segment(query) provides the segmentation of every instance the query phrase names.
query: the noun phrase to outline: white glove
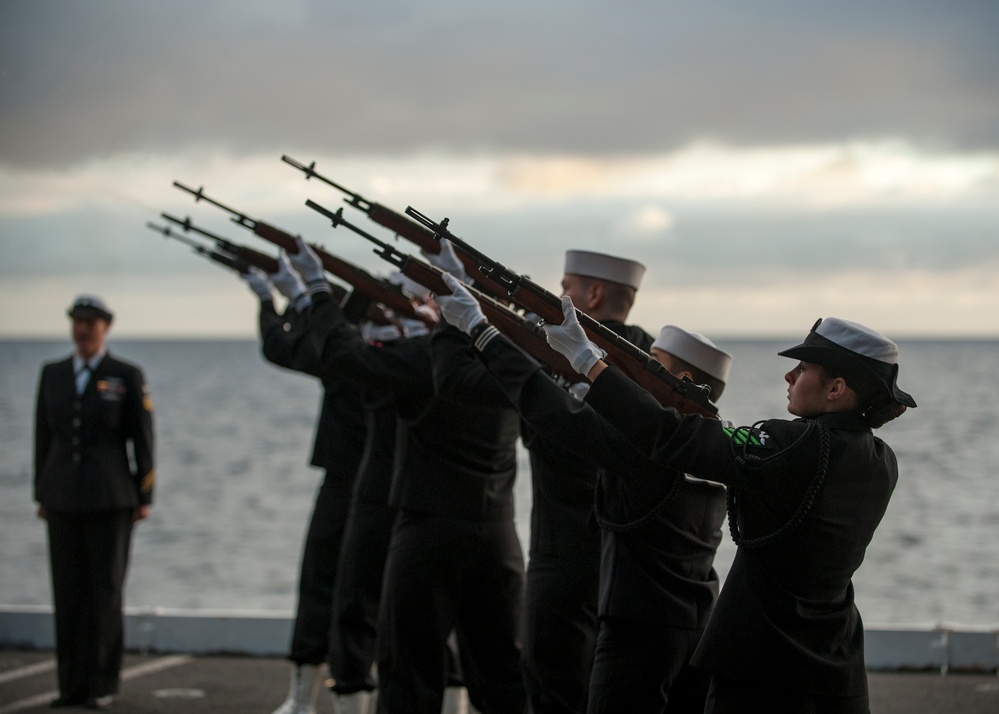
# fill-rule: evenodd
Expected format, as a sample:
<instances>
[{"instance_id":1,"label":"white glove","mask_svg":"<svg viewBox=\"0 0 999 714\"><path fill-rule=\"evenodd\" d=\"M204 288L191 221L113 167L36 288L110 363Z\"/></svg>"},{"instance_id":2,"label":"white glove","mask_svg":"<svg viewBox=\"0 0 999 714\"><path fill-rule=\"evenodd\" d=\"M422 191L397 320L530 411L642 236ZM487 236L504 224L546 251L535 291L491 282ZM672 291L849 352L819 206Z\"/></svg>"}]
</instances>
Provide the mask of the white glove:
<instances>
[{"instance_id":1,"label":"white glove","mask_svg":"<svg viewBox=\"0 0 999 714\"><path fill-rule=\"evenodd\" d=\"M470 280L461 261L456 254L449 240L442 238L439 240L440 246L440 252L436 254L429 253L425 251L421 250L422 255L432 264L444 272L453 275L461 281L467 284Z\"/></svg>"},{"instance_id":2,"label":"white glove","mask_svg":"<svg viewBox=\"0 0 999 714\"><path fill-rule=\"evenodd\" d=\"M305 243L301 236L296 236L295 240L298 248L298 252L289 256L291 266L301 277L306 284L325 282L325 272L321 260L312 248Z\"/></svg>"},{"instance_id":3,"label":"white glove","mask_svg":"<svg viewBox=\"0 0 999 714\"><path fill-rule=\"evenodd\" d=\"M275 288L285 297L292 301L296 299L307 290L301 278L292 268L290 263L288 254L282 250L278 259L278 271L270 276L271 281Z\"/></svg>"},{"instance_id":4,"label":"white glove","mask_svg":"<svg viewBox=\"0 0 999 714\"><path fill-rule=\"evenodd\" d=\"M564 319L562 325L551 325L547 323L543 325L549 345L558 352L566 357L573 369L579 373L586 375L598 361L606 356L606 352L598 347L588 339L578 320L574 306L569 296L562 296L562 308Z\"/></svg>"},{"instance_id":5,"label":"white glove","mask_svg":"<svg viewBox=\"0 0 999 714\"><path fill-rule=\"evenodd\" d=\"M581 401L583 401L591 386L588 382L578 382L569 386L567 390L572 396Z\"/></svg>"},{"instance_id":6,"label":"white glove","mask_svg":"<svg viewBox=\"0 0 999 714\"><path fill-rule=\"evenodd\" d=\"M363 339L367 342L392 342L402 337L402 333L399 327L395 325L377 325L369 321L366 321L361 324L360 332Z\"/></svg>"},{"instance_id":7,"label":"white glove","mask_svg":"<svg viewBox=\"0 0 999 714\"><path fill-rule=\"evenodd\" d=\"M245 273L240 273L240 277L246 281L253 293L257 295L261 302L269 301L273 301L273 295L271 287L271 283L266 273L256 266L250 266Z\"/></svg>"},{"instance_id":8,"label":"white glove","mask_svg":"<svg viewBox=\"0 0 999 714\"><path fill-rule=\"evenodd\" d=\"M450 324L456 327L466 334L470 334L474 327L487 320L478 302L457 277L449 273L444 273L443 280L451 291L451 295L436 295L436 301L440 305L443 318Z\"/></svg>"},{"instance_id":9,"label":"white glove","mask_svg":"<svg viewBox=\"0 0 999 714\"><path fill-rule=\"evenodd\" d=\"M406 317L399 317L397 321L403 336L409 338L422 336L430 333L430 329L424 321L418 319Z\"/></svg>"}]
</instances>

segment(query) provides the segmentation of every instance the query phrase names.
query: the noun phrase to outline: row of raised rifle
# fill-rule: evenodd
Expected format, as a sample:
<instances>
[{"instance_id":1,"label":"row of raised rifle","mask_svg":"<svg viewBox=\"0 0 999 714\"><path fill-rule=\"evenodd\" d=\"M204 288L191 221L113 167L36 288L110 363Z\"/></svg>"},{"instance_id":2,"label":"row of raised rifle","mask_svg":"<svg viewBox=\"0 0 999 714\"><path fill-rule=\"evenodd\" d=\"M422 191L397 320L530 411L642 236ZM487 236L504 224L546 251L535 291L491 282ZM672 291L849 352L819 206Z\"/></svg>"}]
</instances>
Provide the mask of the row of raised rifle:
<instances>
[{"instance_id":1,"label":"row of raised rifle","mask_svg":"<svg viewBox=\"0 0 999 714\"><path fill-rule=\"evenodd\" d=\"M441 237L450 241L468 276L475 280L470 289L489 321L511 340L558 375L570 381L585 379L573 371L564 357L548 346L539 319L557 325L563 320L560 297L482 253L449 230L447 217L438 223L409 206L404 215L382 205L371 202L316 172L314 161L308 166L284 155L282 161L340 191L347 195L346 203L366 213L371 220L430 254L439 253ZM651 393L662 405L676 408L679 412L716 416L718 411L700 386L674 376L648 354L577 309L578 317L590 340L608 353L605 359ZM425 319L399 287L311 243L327 272L343 281L372 303L364 318L383 324L390 320L381 307L410 318ZM276 258L195 226L190 218L180 219L163 212L162 217L187 232L195 232L215 242L211 249L166 227L148 224L150 228L190 245L198 253L242 274L252 265L270 274L279 270ZM375 253L397 267L402 274L436 294L450 294L439 268L401 251L343 218L343 207L334 212L308 199L305 204L330 219L334 227L344 226L375 244ZM175 181L174 186L231 214L231 220L292 255L299 250L294 236L272 225L250 217L205 195L203 186L196 190ZM339 298L348 294L345 288L334 286Z\"/></svg>"}]
</instances>

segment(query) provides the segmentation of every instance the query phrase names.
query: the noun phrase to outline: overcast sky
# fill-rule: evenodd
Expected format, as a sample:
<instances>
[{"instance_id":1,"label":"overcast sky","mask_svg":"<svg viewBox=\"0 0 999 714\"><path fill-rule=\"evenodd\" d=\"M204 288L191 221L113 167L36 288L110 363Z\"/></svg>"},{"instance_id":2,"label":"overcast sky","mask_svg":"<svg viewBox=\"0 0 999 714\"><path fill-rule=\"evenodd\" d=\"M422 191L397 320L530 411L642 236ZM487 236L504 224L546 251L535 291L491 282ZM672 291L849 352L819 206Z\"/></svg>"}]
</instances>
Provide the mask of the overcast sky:
<instances>
[{"instance_id":1,"label":"overcast sky","mask_svg":"<svg viewBox=\"0 0 999 714\"><path fill-rule=\"evenodd\" d=\"M999 336L999 5L988 0L842 3L787 1L651 2L389 2L154 0L3 0L0 14L0 337L66 336L65 309L76 293L97 292L117 311L114 336L253 336L257 303L241 280L144 227L166 211L264 251L271 247L170 185L177 179L257 219L271 221L373 271L389 270L361 241L303 206L306 197L336 209L342 196L279 161L286 153L373 201L448 218L455 233L557 293L565 249L585 248L638 259L649 267L632 318L652 333L668 322L713 336L801 336L817 317L835 315L864 322L893 336ZM359 212L348 209L357 224L388 237Z\"/></svg>"}]
</instances>

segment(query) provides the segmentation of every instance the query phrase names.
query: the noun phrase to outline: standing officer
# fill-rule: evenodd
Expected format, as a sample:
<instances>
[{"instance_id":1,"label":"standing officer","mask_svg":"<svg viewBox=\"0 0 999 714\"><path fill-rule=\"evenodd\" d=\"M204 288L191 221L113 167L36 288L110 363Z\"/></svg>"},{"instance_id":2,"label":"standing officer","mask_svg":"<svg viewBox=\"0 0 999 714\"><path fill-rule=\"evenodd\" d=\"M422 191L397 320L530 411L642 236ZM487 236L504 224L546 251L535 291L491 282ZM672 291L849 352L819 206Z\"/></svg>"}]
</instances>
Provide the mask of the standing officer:
<instances>
[{"instance_id":1,"label":"standing officer","mask_svg":"<svg viewBox=\"0 0 999 714\"><path fill-rule=\"evenodd\" d=\"M600 563L600 533L591 524L598 465L578 455L564 443L542 436L525 424L522 439L529 451L533 494L530 552L527 574L524 619L523 670L530 704L534 714L569 713L581 714L586 711L588 686L596 642L598 586ZM580 310L643 350L648 351L653 340L642 328L625 324L646 268L636 261L589 251L566 251L562 284L563 294L571 297Z\"/></svg>"},{"instance_id":2,"label":"standing officer","mask_svg":"<svg viewBox=\"0 0 999 714\"><path fill-rule=\"evenodd\" d=\"M110 356L104 341L114 316L100 297L84 295L76 298L69 310L76 352L72 357L43 366L38 391L35 431L35 500L39 503L38 515L47 521L55 615L59 694L52 707L86 706L95 709L108 707L117 691L124 646L123 591L133 522L149 517L155 480L152 402L141 368Z\"/></svg>"}]
</instances>

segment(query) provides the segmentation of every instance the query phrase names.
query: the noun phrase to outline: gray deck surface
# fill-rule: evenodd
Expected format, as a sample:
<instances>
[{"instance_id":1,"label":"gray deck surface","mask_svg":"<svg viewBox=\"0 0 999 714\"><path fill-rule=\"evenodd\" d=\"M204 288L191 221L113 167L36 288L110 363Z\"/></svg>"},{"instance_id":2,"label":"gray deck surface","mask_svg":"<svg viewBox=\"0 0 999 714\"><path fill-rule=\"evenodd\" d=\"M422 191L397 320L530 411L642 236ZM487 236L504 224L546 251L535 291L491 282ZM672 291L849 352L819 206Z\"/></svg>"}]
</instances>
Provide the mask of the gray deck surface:
<instances>
[{"instance_id":1,"label":"gray deck surface","mask_svg":"<svg viewBox=\"0 0 999 714\"><path fill-rule=\"evenodd\" d=\"M109 711L122 714L213 713L269 714L286 697L290 665L280 658L129 654L124 662L122 690ZM891 673L870 673L872 711L876 714L928 714L932 713L999 714L999 677L993 674ZM55 696L56 678L52 652L0 650L0 713L49 711L49 702ZM322 692L318 712L329 714L332 710L330 699Z\"/></svg>"}]
</instances>

